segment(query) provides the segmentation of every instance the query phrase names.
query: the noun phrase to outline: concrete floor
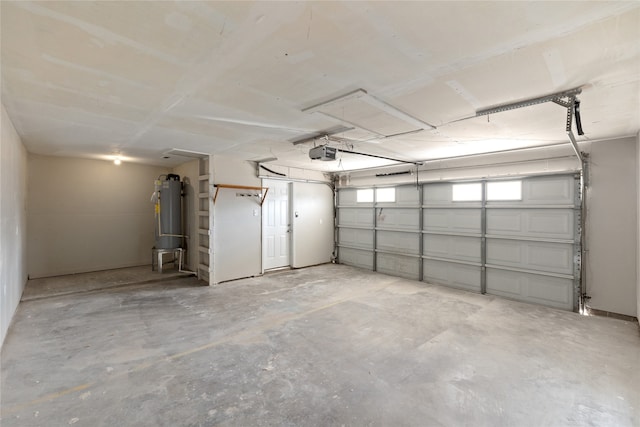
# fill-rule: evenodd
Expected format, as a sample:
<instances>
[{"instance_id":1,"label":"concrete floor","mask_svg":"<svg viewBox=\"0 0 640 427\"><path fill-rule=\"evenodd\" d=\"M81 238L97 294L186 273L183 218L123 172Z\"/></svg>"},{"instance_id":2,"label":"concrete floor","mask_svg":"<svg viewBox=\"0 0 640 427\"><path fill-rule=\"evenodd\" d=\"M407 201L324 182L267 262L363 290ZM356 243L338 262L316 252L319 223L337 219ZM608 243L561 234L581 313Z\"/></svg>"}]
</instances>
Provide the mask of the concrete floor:
<instances>
[{"instance_id":1,"label":"concrete floor","mask_svg":"<svg viewBox=\"0 0 640 427\"><path fill-rule=\"evenodd\" d=\"M45 293L56 285L40 286L43 295L38 297L37 280L28 283L28 298L19 307L2 352L1 426L250 426L273 425L296 426L404 426L640 426L640 336L637 324L614 319L591 317L396 278L339 265L326 265L274 274L207 287L193 278L169 277L149 272L150 277L164 280L125 284L112 280L85 293L83 287L95 280L91 274L62 277L64 292Z\"/></svg>"}]
</instances>

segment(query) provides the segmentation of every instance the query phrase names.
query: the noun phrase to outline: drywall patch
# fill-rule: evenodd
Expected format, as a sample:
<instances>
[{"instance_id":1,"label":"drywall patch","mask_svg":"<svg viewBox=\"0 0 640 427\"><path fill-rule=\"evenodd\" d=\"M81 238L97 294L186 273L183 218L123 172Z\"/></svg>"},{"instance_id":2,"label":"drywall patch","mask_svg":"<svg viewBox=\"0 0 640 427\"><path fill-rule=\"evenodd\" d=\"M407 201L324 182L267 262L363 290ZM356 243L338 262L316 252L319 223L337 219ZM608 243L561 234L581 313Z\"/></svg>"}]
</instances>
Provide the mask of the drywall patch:
<instances>
[{"instance_id":1,"label":"drywall patch","mask_svg":"<svg viewBox=\"0 0 640 427\"><path fill-rule=\"evenodd\" d=\"M292 64L297 64L305 61L314 57L315 56L313 52L309 50L307 50L294 54L287 54L286 57L287 61Z\"/></svg>"},{"instance_id":2,"label":"drywall patch","mask_svg":"<svg viewBox=\"0 0 640 427\"><path fill-rule=\"evenodd\" d=\"M22 8L36 15L53 19L78 28L95 37L94 42L102 42L112 44L121 44L129 47L166 62L177 66L184 67L184 63L178 59L136 41L120 35L102 27L92 24L62 13L57 12L44 6L33 3L19 2L18 7Z\"/></svg>"},{"instance_id":3,"label":"drywall patch","mask_svg":"<svg viewBox=\"0 0 640 427\"><path fill-rule=\"evenodd\" d=\"M141 82L130 80L117 75L105 72L101 70L85 66L58 58L45 53L40 56L45 61L59 66L64 67L77 71L84 72L104 78L109 80L139 88L152 90L155 89L151 85Z\"/></svg>"},{"instance_id":4,"label":"drywall patch","mask_svg":"<svg viewBox=\"0 0 640 427\"><path fill-rule=\"evenodd\" d=\"M480 101L472 94L461 85L458 81L454 80L450 80L445 83L476 109L478 109L483 106Z\"/></svg>"},{"instance_id":5,"label":"drywall patch","mask_svg":"<svg viewBox=\"0 0 640 427\"><path fill-rule=\"evenodd\" d=\"M567 80L564 66L561 55L558 49L554 48L543 52L543 56L552 81L555 87L560 87L564 85Z\"/></svg>"},{"instance_id":6,"label":"drywall patch","mask_svg":"<svg viewBox=\"0 0 640 427\"><path fill-rule=\"evenodd\" d=\"M91 39L90 37L90 42L97 47L101 49L105 47L106 43L98 39L92 37ZM115 45L115 43L110 43L111 45Z\"/></svg>"},{"instance_id":7,"label":"drywall patch","mask_svg":"<svg viewBox=\"0 0 640 427\"><path fill-rule=\"evenodd\" d=\"M187 16L181 13L176 12L172 12L165 15L165 23L169 26L175 29L185 32L189 31L192 27L192 23L191 19Z\"/></svg>"}]
</instances>

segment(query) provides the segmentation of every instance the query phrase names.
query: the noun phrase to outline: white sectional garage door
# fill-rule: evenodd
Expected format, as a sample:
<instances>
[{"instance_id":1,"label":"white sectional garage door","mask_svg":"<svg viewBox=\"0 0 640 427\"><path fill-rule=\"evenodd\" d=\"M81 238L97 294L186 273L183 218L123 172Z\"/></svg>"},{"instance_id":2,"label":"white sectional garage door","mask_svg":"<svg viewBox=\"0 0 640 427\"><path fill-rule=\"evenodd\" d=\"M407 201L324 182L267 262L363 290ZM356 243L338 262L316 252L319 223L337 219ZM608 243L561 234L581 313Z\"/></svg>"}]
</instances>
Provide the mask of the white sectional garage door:
<instances>
[{"instance_id":1,"label":"white sectional garage door","mask_svg":"<svg viewBox=\"0 0 640 427\"><path fill-rule=\"evenodd\" d=\"M339 259L340 263L361 267L396 276L417 280L421 279L420 262L421 253L420 230L420 190L414 186L402 186L395 189L392 202L380 195L381 190L371 191L371 201L358 201L358 189L343 189L338 192L338 227Z\"/></svg>"},{"instance_id":2,"label":"white sectional garage door","mask_svg":"<svg viewBox=\"0 0 640 427\"><path fill-rule=\"evenodd\" d=\"M511 201L486 201L486 292L524 301L570 310L574 309L579 291L580 243L580 206L578 181L572 176L554 176L533 178L522 180L521 200Z\"/></svg>"},{"instance_id":3,"label":"white sectional garage door","mask_svg":"<svg viewBox=\"0 0 640 427\"><path fill-rule=\"evenodd\" d=\"M339 259L341 263L367 269L374 270L374 224L373 197L370 201L364 202L357 202L357 189L345 189L339 191L337 197L338 207L337 212L337 216L339 251Z\"/></svg>"},{"instance_id":4,"label":"white sectional garage door","mask_svg":"<svg viewBox=\"0 0 640 427\"><path fill-rule=\"evenodd\" d=\"M580 264L580 206L579 183L575 175L559 175L497 181L483 181L467 183L431 183L418 186L396 186L393 201L389 200L389 190L355 189L341 189L338 193L338 241L340 262L388 274L472 291L498 295L513 299L569 310L575 309L578 301Z\"/></svg>"},{"instance_id":5,"label":"white sectional garage door","mask_svg":"<svg viewBox=\"0 0 640 427\"><path fill-rule=\"evenodd\" d=\"M453 183L437 183L423 185L423 215L424 219L422 231L424 244L423 263L423 280L432 283L441 284L467 290L481 292L482 242L482 211L481 192L477 201L453 201Z\"/></svg>"}]
</instances>

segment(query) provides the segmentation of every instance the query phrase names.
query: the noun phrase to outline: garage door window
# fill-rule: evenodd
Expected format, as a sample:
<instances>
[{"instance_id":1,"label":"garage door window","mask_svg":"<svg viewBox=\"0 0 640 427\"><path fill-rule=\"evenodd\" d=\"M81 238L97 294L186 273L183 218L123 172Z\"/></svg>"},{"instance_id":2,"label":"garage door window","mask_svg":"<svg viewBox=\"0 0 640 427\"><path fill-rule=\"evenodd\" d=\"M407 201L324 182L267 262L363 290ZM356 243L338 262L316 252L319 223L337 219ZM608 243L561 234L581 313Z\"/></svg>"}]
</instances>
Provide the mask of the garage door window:
<instances>
[{"instance_id":1,"label":"garage door window","mask_svg":"<svg viewBox=\"0 0 640 427\"><path fill-rule=\"evenodd\" d=\"M481 201L482 195L482 190L481 183L471 183L467 184L454 184L452 187L452 199L454 202L471 201Z\"/></svg>"},{"instance_id":2,"label":"garage door window","mask_svg":"<svg viewBox=\"0 0 640 427\"><path fill-rule=\"evenodd\" d=\"M501 181L497 182L491 182L487 183L487 201L509 201L522 200L522 181Z\"/></svg>"},{"instance_id":3,"label":"garage door window","mask_svg":"<svg viewBox=\"0 0 640 427\"><path fill-rule=\"evenodd\" d=\"M376 189L376 201L379 202L391 202L391 203L395 202L395 188L380 188Z\"/></svg>"},{"instance_id":4,"label":"garage door window","mask_svg":"<svg viewBox=\"0 0 640 427\"><path fill-rule=\"evenodd\" d=\"M373 195L374 197L373 189L361 189L357 190L357 203L372 203L373 201Z\"/></svg>"}]
</instances>

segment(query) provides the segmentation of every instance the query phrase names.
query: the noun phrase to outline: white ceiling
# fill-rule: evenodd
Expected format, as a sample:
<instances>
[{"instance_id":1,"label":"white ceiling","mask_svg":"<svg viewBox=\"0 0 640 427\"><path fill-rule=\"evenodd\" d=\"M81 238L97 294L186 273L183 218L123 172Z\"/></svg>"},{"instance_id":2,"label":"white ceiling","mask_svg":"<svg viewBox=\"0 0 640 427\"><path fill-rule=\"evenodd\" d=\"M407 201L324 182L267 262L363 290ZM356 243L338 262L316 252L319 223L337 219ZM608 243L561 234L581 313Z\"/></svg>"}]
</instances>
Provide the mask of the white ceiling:
<instances>
[{"instance_id":1,"label":"white ceiling","mask_svg":"<svg viewBox=\"0 0 640 427\"><path fill-rule=\"evenodd\" d=\"M118 152L127 160L169 166L188 160L179 156L161 157L172 148L233 156L249 160L278 157L272 164L322 170L354 169L386 163L372 158L341 154L342 162L310 161L307 153L313 142L293 146L292 142L318 132L342 126L355 127L336 136L357 141L342 148L414 161L569 141L565 132L566 109L551 103L461 121L483 108L579 87L584 135L578 140L596 140L636 134L640 126L640 2L123 2L0 2L2 54L2 101L30 153L107 159ZM357 90L360 97L314 107ZM383 137L399 132L411 132L402 136Z\"/></svg>"}]
</instances>

